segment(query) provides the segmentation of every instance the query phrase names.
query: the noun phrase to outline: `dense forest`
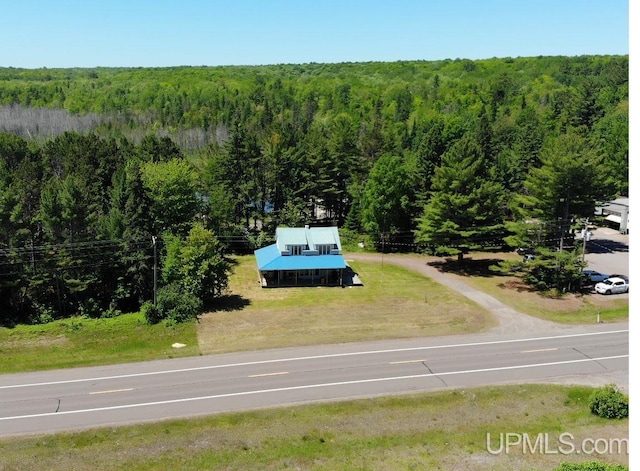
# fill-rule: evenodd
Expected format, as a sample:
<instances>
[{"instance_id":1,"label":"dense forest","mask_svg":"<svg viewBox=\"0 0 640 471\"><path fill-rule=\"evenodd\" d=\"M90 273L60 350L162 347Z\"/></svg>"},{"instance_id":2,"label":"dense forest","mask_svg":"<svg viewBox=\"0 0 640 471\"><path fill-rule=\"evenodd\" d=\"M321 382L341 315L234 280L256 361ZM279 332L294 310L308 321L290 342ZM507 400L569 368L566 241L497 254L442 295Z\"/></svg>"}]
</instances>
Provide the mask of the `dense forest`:
<instances>
[{"instance_id":1,"label":"dense forest","mask_svg":"<svg viewBox=\"0 0 640 471\"><path fill-rule=\"evenodd\" d=\"M186 290L197 310L223 294L230 267L224 253L254 249L269 242L277 225L336 224L346 240L370 240L378 250L413 250L462 256L471 250L526 246L571 248L570 231L602 201L628 193L628 56L582 56L465 60L219 67L48 69L0 68L0 323L37 322L78 314L98 316L139 309L145 301L157 300L160 305ZM537 273L534 285L559 288L567 279L546 280ZM568 266L575 264L575 257L562 262Z\"/></svg>"}]
</instances>

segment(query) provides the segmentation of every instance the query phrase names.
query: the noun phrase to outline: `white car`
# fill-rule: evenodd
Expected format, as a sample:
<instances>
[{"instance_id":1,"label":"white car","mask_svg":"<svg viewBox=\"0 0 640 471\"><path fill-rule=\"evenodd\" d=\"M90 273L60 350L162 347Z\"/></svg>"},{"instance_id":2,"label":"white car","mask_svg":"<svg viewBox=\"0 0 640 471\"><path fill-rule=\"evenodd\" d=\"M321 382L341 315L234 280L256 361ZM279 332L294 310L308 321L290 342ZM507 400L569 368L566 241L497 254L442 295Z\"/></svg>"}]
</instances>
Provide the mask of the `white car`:
<instances>
[{"instance_id":1,"label":"white car","mask_svg":"<svg viewBox=\"0 0 640 471\"><path fill-rule=\"evenodd\" d=\"M624 279L616 277L612 277L605 280L596 284L595 289L597 293L609 295L610 294L625 293L629 291L629 286L628 282Z\"/></svg>"}]
</instances>

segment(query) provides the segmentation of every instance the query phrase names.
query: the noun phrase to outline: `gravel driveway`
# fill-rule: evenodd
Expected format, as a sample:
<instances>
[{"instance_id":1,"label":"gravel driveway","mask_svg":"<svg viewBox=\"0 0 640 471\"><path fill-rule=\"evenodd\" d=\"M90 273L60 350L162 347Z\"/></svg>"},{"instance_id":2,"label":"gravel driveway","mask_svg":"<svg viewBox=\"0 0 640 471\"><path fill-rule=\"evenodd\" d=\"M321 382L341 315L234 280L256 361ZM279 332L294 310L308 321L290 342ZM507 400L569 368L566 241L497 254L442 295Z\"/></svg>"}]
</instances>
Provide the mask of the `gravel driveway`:
<instances>
[{"instance_id":1,"label":"gravel driveway","mask_svg":"<svg viewBox=\"0 0 640 471\"><path fill-rule=\"evenodd\" d=\"M455 276L440 271L436 268L427 264L425 257L388 254L384 254L384 261L402 266L422 274L454 290L477 303L495 315L499 321L499 325L493 328L491 332L512 334L519 332L525 333L546 332L568 328L568 326L541 319L519 312L511 307L506 305L495 298L468 285ZM348 259L375 262L381 260L381 254L361 253L351 253L344 256Z\"/></svg>"}]
</instances>

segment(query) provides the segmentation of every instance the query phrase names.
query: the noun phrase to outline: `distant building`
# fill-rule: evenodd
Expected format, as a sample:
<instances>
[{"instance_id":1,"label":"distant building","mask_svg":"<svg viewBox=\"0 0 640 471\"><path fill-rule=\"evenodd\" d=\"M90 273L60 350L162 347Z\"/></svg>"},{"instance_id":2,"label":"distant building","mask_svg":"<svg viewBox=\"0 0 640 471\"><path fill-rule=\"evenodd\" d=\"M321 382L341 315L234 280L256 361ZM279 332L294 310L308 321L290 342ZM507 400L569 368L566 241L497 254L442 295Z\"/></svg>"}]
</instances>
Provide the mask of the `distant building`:
<instances>
[{"instance_id":1,"label":"distant building","mask_svg":"<svg viewBox=\"0 0 640 471\"><path fill-rule=\"evenodd\" d=\"M623 234L629 234L629 197L621 197L600 206L596 208L596 215L605 216L605 220L609 221L615 227Z\"/></svg>"},{"instance_id":2,"label":"distant building","mask_svg":"<svg viewBox=\"0 0 640 471\"><path fill-rule=\"evenodd\" d=\"M254 251L262 287L311 286L343 286L343 275L347 266L342 254L342 249L337 227L312 227L306 226L302 228L276 228L276 243Z\"/></svg>"}]
</instances>

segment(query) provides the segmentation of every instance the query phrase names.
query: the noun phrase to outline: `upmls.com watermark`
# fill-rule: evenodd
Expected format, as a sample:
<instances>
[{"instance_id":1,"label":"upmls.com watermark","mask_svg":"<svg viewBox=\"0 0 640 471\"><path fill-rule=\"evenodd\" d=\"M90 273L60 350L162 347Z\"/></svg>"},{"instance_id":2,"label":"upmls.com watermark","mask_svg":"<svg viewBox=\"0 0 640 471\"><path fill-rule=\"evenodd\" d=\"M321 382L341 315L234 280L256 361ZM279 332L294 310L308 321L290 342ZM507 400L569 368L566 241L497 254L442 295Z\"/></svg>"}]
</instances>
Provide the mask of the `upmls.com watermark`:
<instances>
[{"instance_id":1,"label":"upmls.com watermark","mask_svg":"<svg viewBox=\"0 0 640 471\"><path fill-rule=\"evenodd\" d=\"M491 455L507 454L514 452L525 454L563 455L580 454L589 455L624 454L628 455L628 438L586 438L578 440L573 434L566 432L557 436L546 433L531 434L525 433L499 433L497 437L488 432L486 436L486 449Z\"/></svg>"}]
</instances>

